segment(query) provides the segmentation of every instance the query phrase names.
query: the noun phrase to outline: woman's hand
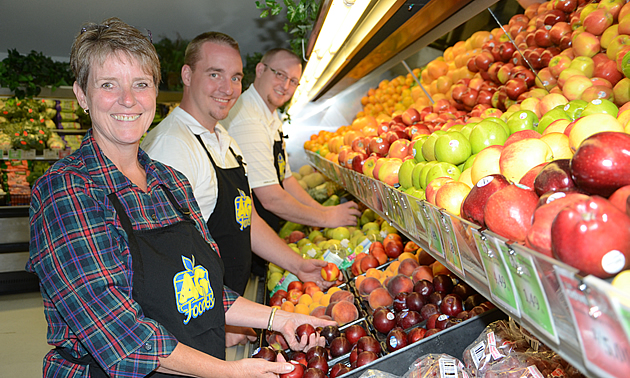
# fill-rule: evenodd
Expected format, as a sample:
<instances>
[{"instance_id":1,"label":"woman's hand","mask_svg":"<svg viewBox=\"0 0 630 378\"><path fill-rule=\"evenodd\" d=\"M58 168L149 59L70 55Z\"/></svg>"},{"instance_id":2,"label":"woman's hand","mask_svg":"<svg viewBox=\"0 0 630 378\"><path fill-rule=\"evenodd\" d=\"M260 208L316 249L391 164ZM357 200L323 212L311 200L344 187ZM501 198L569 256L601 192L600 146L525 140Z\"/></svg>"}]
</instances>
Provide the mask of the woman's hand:
<instances>
[{"instance_id":1,"label":"woman's hand","mask_svg":"<svg viewBox=\"0 0 630 378\"><path fill-rule=\"evenodd\" d=\"M233 368L230 377L263 377L276 378L281 374L285 374L291 372L294 368L293 364L284 361L281 355L279 356L278 362L270 362L260 358L249 358L238 360L233 362Z\"/></svg>"},{"instance_id":2,"label":"woman's hand","mask_svg":"<svg viewBox=\"0 0 630 378\"><path fill-rule=\"evenodd\" d=\"M293 350L308 350L316 346L325 346L325 339L317 334L317 333L310 335L310 337L303 336L301 340L297 340L296 335L296 331L297 327L303 324L310 324L315 327L334 326L338 324L333 321L300 314L286 312L281 310L277 310L273 324L273 329L282 333L289 346Z\"/></svg>"},{"instance_id":3,"label":"woman's hand","mask_svg":"<svg viewBox=\"0 0 630 378\"><path fill-rule=\"evenodd\" d=\"M335 282L328 282L323 279L321 275L321 269L327 265L327 262L322 260L316 259L304 259L300 265L298 273L297 271L297 276L302 282L306 282L310 281L314 282L323 290L330 288Z\"/></svg>"}]
</instances>

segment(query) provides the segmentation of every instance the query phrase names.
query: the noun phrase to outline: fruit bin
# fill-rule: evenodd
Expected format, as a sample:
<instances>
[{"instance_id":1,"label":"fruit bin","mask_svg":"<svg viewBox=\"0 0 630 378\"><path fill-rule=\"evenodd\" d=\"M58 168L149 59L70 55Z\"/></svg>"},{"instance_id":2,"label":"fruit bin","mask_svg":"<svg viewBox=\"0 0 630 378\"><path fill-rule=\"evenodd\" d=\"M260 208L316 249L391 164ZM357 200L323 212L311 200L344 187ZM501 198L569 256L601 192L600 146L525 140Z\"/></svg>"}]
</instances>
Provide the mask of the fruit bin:
<instances>
[{"instance_id":1,"label":"fruit bin","mask_svg":"<svg viewBox=\"0 0 630 378\"><path fill-rule=\"evenodd\" d=\"M507 315L496 309L493 309L453 327L449 328L396 351L388 353L386 348L384 351L384 356L368 364L353 370L343 376L344 378L349 377L360 377L363 372L368 369L380 370L401 376L407 372L409 366L419 357L425 354L432 353L445 353L460 359L466 347L474 341L485 328L486 326L495 321L503 319L507 319Z\"/></svg>"},{"instance_id":2,"label":"fruit bin","mask_svg":"<svg viewBox=\"0 0 630 378\"><path fill-rule=\"evenodd\" d=\"M487 298L582 372L590 376L610 377L617 376L630 376L630 348L629 344L630 295L614 288L607 281L591 276L582 276L575 268L509 241L496 234L471 223L431 204L401 192L381 182L335 164L310 151L306 151L310 163L323 174L335 180L409 238L450 269L480 294ZM383 365L384 372L391 367Z\"/></svg>"}]
</instances>

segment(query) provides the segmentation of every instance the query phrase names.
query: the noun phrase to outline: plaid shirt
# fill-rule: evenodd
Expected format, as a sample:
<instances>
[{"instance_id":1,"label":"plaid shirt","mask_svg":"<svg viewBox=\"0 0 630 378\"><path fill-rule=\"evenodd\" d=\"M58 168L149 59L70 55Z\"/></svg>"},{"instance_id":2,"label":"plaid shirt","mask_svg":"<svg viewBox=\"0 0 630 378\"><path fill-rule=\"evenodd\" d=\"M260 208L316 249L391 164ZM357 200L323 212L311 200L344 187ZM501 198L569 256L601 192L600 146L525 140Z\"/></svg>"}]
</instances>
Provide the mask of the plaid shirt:
<instances>
[{"instance_id":1,"label":"plaid shirt","mask_svg":"<svg viewBox=\"0 0 630 378\"><path fill-rule=\"evenodd\" d=\"M130 182L99 149L89 130L79 150L54 164L34 185L30 210L31 224L30 258L26 268L39 276L45 314L48 324L48 344L67 348L76 358L90 353L111 377L144 377L159 366L158 357L167 357L177 345L177 340L159 323L143 316L141 308L132 298L132 263L125 233L112 206L106 196L116 191L136 230L154 229L184 220L174 208L159 185L163 184L171 191L181 206L189 208L196 226L208 243L218 250L207 229L189 183L184 175L167 166L152 160L140 149L138 156L139 162L145 168L148 188L146 194ZM44 377L85 377L89 375L87 367L70 363L53 350L44 357ZM226 312L239 295L225 287L222 298Z\"/></svg>"}]
</instances>

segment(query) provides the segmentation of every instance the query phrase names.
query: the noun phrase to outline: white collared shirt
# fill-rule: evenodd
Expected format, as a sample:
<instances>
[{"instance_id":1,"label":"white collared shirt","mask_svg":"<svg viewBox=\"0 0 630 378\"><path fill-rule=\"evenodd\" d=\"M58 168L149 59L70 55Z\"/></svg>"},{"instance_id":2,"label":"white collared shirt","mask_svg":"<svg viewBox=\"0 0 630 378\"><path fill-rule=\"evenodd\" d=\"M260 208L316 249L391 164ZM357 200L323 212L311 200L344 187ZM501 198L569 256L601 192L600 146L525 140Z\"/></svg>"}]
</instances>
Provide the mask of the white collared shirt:
<instances>
[{"instance_id":1,"label":"white collared shirt","mask_svg":"<svg viewBox=\"0 0 630 378\"><path fill-rule=\"evenodd\" d=\"M222 123L241 148L244 157L248 164L249 172L248 176L249 184L252 189L279 183L277 174L274 164L273 145L279 138L278 131L282 131L282 122L276 112L271 112L253 85L251 85L239 98L226 119ZM291 177L287 154L285 149L285 178Z\"/></svg>"},{"instance_id":2,"label":"white collared shirt","mask_svg":"<svg viewBox=\"0 0 630 378\"><path fill-rule=\"evenodd\" d=\"M170 166L184 174L191 184L196 199L205 221L209 219L215 207L218 194L218 184L215 171L205 151L195 136L200 135L206 147L219 168L232 168L238 166L238 162L229 150L230 146L235 154L242 156L242 152L234 140L220 124L215 125L215 133L211 132L200 124L195 118L178 106L158 125L148 133L141 143L141 147L153 159Z\"/></svg>"}]
</instances>

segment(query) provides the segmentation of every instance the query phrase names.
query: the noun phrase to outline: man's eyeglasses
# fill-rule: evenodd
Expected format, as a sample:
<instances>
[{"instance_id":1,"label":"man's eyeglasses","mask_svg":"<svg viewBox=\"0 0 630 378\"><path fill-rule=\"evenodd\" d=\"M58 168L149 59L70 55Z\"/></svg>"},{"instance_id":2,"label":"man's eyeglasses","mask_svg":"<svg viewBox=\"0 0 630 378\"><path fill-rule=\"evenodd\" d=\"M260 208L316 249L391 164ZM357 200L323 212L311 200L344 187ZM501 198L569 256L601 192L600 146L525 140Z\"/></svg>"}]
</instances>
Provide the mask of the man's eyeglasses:
<instances>
[{"instance_id":1,"label":"man's eyeglasses","mask_svg":"<svg viewBox=\"0 0 630 378\"><path fill-rule=\"evenodd\" d=\"M284 73L276 70L270 67L266 64L264 64L276 77L279 80L283 83L286 83L287 80L289 80L291 86L296 87L300 84L299 83L298 79L294 78L289 79L289 77Z\"/></svg>"},{"instance_id":2,"label":"man's eyeglasses","mask_svg":"<svg viewBox=\"0 0 630 378\"><path fill-rule=\"evenodd\" d=\"M109 28L109 25L92 24L92 25L87 26L81 28L81 34L82 34L87 31L96 30L101 31ZM144 29L147 30L147 36L149 39L152 44L152 34L150 30L148 29Z\"/></svg>"}]
</instances>

